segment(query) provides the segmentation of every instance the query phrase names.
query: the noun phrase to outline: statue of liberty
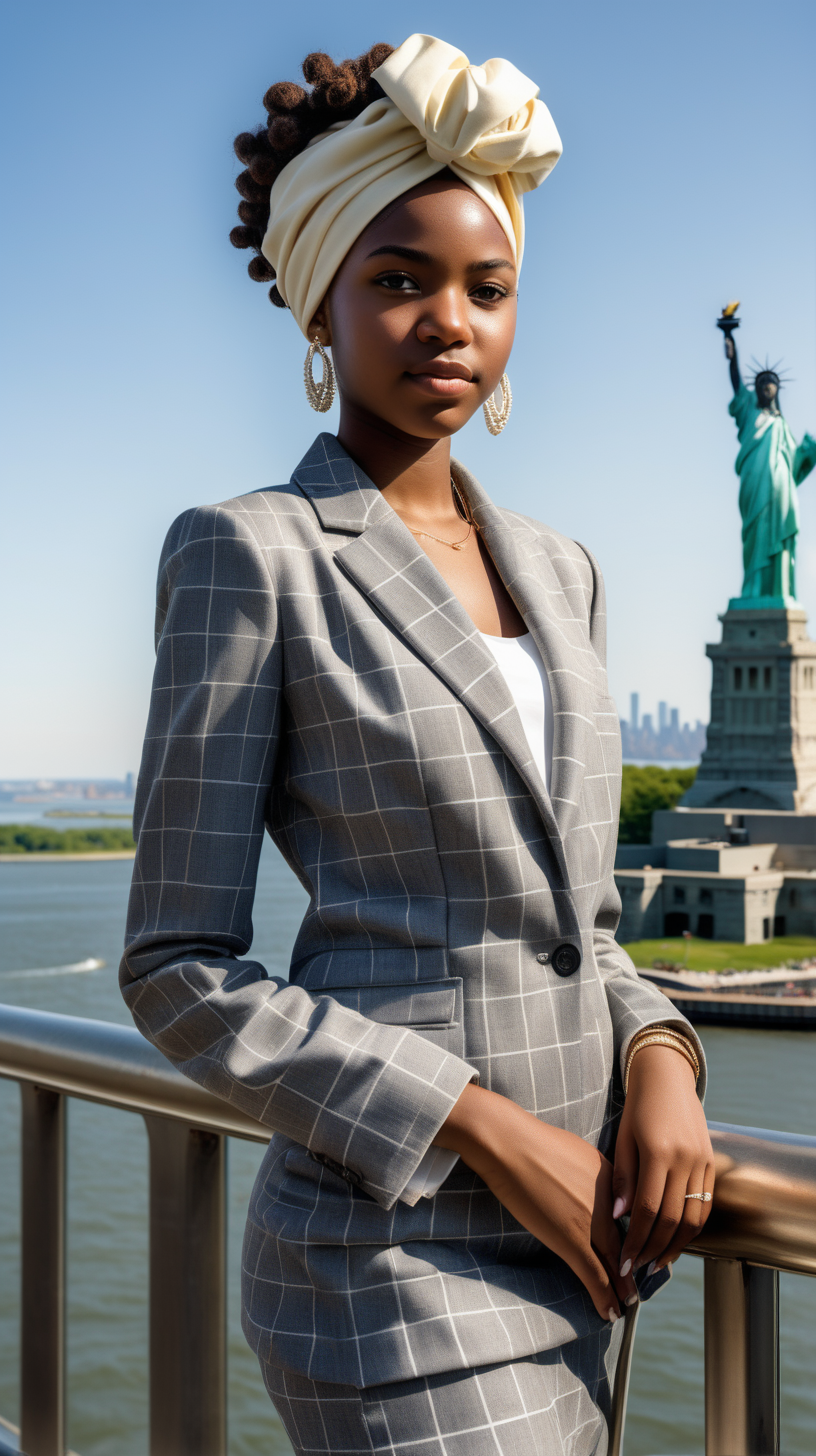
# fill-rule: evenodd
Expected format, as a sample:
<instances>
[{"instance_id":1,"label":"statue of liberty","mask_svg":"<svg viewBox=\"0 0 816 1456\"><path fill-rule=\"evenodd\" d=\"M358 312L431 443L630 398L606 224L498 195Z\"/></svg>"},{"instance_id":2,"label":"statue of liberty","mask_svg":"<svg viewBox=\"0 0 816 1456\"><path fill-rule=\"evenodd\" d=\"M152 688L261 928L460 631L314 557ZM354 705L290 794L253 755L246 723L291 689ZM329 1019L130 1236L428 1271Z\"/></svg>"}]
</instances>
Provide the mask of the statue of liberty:
<instances>
[{"instance_id":1,"label":"statue of liberty","mask_svg":"<svg viewBox=\"0 0 816 1456\"><path fill-rule=\"evenodd\" d=\"M728 411L736 420L740 448L735 467L740 479L739 501L742 523L744 580L740 599L732 600L731 607L778 607L795 605L795 553L799 522L797 489L816 464L816 441L807 433L798 447L778 405L782 380L774 368L759 368L752 381L753 388L747 388L740 374L733 332L740 322L734 316L737 305L732 303L717 322L725 335L725 348L734 394Z\"/></svg>"}]
</instances>

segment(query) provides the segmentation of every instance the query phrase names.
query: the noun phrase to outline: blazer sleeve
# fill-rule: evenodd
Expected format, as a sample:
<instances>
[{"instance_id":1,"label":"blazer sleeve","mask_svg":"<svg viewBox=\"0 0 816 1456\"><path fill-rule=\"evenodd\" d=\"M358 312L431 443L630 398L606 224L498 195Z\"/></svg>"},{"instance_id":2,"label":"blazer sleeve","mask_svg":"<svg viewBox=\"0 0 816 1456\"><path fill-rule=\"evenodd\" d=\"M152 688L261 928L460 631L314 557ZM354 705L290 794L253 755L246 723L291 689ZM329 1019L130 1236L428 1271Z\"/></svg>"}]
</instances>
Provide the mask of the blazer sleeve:
<instances>
[{"instance_id":1,"label":"blazer sleeve","mask_svg":"<svg viewBox=\"0 0 816 1456\"><path fill-rule=\"evenodd\" d=\"M615 836L610 841L608 862L605 866L593 926L593 945L596 964L604 982L613 1030L615 1056L622 1080L629 1046L635 1033L650 1025L674 1026L690 1038L695 1046L700 1066L700 1076L697 1086L698 1095L704 1099L706 1084L706 1061L701 1041L688 1020L668 999L658 987L640 977L630 957L614 939L620 921L622 905L614 877ZM604 582L597 562L587 547L581 546L590 565L593 581L589 625L591 644L602 666L606 671L606 607ZM619 813L619 795L615 813Z\"/></svg>"},{"instance_id":2,"label":"blazer sleeve","mask_svg":"<svg viewBox=\"0 0 816 1456\"><path fill-rule=\"evenodd\" d=\"M121 991L140 1031L186 1076L317 1154L342 1166L348 1177L387 1209L399 1197L465 1086L478 1076L468 1064L407 1028L375 1023L327 996L316 995L268 974L259 962L243 959L253 940L251 915L268 798L281 739L283 654L276 595L263 553L238 510L213 507L185 512L171 528L161 557L157 602L157 659L135 808L136 855L120 981Z\"/></svg>"}]
</instances>

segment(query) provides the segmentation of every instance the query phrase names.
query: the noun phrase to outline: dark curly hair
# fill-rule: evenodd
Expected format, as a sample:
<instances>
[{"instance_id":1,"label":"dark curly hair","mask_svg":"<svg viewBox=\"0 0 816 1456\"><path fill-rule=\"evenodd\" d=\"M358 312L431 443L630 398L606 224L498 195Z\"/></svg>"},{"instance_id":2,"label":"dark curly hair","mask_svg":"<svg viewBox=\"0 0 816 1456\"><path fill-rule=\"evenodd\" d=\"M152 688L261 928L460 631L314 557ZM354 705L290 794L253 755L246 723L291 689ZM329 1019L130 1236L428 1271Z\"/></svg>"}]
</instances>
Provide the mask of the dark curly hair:
<instances>
[{"instance_id":1,"label":"dark curly hair","mask_svg":"<svg viewBox=\"0 0 816 1456\"><path fill-rule=\"evenodd\" d=\"M313 137L327 130L334 122L354 119L372 102L385 94L371 76L393 51L394 47L381 42L356 59L335 64L325 52L310 53L301 66L309 91L294 82L284 81L271 85L262 100L269 120L254 132L243 132L235 138L234 151L246 168L234 183L243 200L237 209L241 222L230 232L230 240L235 248L252 249L255 255L248 264L248 274L256 282L273 282L269 292L270 301L278 307L287 306L274 283L275 271L260 251L268 220L270 187L286 164L304 150Z\"/></svg>"}]
</instances>

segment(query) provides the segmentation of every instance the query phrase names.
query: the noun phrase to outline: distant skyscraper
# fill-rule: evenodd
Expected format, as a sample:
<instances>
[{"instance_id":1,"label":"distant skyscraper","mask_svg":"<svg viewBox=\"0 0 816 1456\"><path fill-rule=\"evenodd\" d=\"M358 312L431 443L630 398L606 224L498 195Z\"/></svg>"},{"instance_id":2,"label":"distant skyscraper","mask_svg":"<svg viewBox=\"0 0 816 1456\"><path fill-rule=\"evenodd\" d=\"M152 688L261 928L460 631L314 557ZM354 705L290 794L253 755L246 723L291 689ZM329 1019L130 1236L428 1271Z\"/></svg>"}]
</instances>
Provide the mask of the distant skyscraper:
<instances>
[{"instance_id":1,"label":"distant skyscraper","mask_svg":"<svg viewBox=\"0 0 816 1456\"><path fill-rule=\"evenodd\" d=\"M679 708L671 708L670 726L671 732L675 733L680 731L679 714Z\"/></svg>"},{"instance_id":2,"label":"distant skyscraper","mask_svg":"<svg viewBox=\"0 0 816 1456\"><path fill-rule=\"evenodd\" d=\"M125 797L130 798L134 797L135 789L135 778L133 772L128 772L125 777L124 786L125 784Z\"/></svg>"},{"instance_id":3,"label":"distant skyscraper","mask_svg":"<svg viewBox=\"0 0 816 1456\"><path fill-rule=\"evenodd\" d=\"M630 697L630 723L633 730L637 730L639 726L639 693L633 692Z\"/></svg>"},{"instance_id":4,"label":"distant skyscraper","mask_svg":"<svg viewBox=\"0 0 816 1456\"><path fill-rule=\"evenodd\" d=\"M664 701L658 702L658 726L660 733L667 727L668 717L668 704Z\"/></svg>"},{"instance_id":5,"label":"distant skyscraper","mask_svg":"<svg viewBox=\"0 0 816 1456\"><path fill-rule=\"evenodd\" d=\"M651 734L653 731L653 718L651 714L643 714L642 727L644 734Z\"/></svg>"}]
</instances>

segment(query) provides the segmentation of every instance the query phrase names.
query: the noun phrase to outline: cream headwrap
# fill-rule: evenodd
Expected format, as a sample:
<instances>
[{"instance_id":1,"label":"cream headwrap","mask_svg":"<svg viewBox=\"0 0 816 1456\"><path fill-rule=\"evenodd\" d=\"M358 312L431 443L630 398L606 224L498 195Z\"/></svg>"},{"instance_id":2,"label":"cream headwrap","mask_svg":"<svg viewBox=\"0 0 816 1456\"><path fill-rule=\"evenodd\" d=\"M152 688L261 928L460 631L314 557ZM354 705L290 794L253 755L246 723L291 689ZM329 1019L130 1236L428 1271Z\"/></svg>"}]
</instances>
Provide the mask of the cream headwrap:
<instances>
[{"instance_id":1,"label":"cream headwrap","mask_svg":"<svg viewBox=\"0 0 816 1456\"><path fill-rule=\"evenodd\" d=\"M270 190L270 217L261 252L275 269L278 288L304 334L346 254L367 225L392 201L449 166L492 210L509 238L517 266L521 264L524 235L522 195L541 184L561 155L561 140L546 105L538 99L538 88L507 60L493 59L473 67L462 52L434 37L414 34L372 74L386 94L349 123L340 123L314 141L284 168Z\"/></svg>"}]
</instances>

